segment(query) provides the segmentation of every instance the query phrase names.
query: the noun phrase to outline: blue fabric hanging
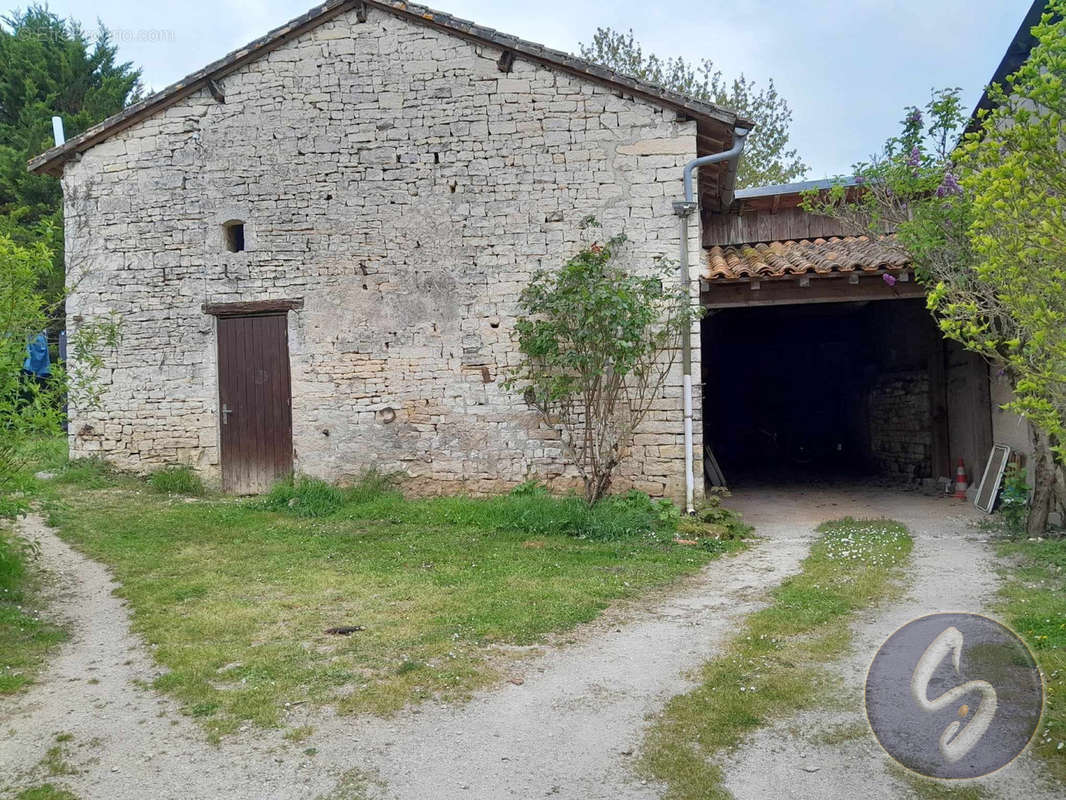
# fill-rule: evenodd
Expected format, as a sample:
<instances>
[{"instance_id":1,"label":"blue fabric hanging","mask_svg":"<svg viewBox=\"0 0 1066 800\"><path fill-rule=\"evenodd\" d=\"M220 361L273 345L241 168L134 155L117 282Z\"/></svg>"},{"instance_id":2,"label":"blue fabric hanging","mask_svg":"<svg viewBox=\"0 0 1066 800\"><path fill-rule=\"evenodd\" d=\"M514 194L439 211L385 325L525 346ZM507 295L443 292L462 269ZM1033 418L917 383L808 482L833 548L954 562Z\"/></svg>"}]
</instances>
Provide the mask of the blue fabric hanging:
<instances>
[{"instance_id":1,"label":"blue fabric hanging","mask_svg":"<svg viewBox=\"0 0 1066 800\"><path fill-rule=\"evenodd\" d=\"M41 332L34 337L27 345L28 355L23 364L23 369L39 377L45 377L51 374L47 339L45 333Z\"/></svg>"}]
</instances>

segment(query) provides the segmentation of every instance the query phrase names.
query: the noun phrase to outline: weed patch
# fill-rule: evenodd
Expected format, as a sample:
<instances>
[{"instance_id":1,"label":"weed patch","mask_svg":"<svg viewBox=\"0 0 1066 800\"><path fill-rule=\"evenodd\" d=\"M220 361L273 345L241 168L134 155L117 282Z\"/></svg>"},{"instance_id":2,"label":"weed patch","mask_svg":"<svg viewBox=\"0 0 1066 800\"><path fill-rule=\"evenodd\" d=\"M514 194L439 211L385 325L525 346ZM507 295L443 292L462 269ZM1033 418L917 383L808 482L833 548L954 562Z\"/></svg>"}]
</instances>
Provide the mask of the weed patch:
<instances>
[{"instance_id":1,"label":"weed patch","mask_svg":"<svg viewBox=\"0 0 1066 800\"><path fill-rule=\"evenodd\" d=\"M174 494L192 496L202 496L205 492L204 486L199 476L189 466L170 466L152 473L148 478L148 484L155 491L166 494Z\"/></svg>"},{"instance_id":2,"label":"weed patch","mask_svg":"<svg viewBox=\"0 0 1066 800\"><path fill-rule=\"evenodd\" d=\"M291 514L298 517L323 517L331 515L340 509L344 502L344 495L341 490L322 480L302 476L295 479L276 484L267 495L250 503L253 508Z\"/></svg>"},{"instance_id":3,"label":"weed patch","mask_svg":"<svg viewBox=\"0 0 1066 800\"><path fill-rule=\"evenodd\" d=\"M102 459L92 458L71 459L57 471L55 481L59 484L87 489L97 489L115 486L119 477L115 470Z\"/></svg>"},{"instance_id":4,"label":"weed patch","mask_svg":"<svg viewBox=\"0 0 1066 800\"><path fill-rule=\"evenodd\" d=\"M735 512L722 507L718 495L711 497L695 519L682 519L676 507L667 500L655 500L638 491L606 497L592 507L576 495L554 496L538 483L525 483L506 495L491 497L450 496L412 500L405 498L388 477L370 472L349 488L339 488L319 480L305 477L276 485L266 497L250 501L250 507L306 517L339 517L343 519L429 525L457 525L503 532L522 532L530 536L567 536L594 541L642 540L652 544L665 544L681 533L705 540L709 551L719 553L735 548L708 542L718 539L743 539L750 531Z\"/></svg>"},{"instance_id":5,"label":"weed patch","mask_svg":"<svg viewBox=\"0 0 1066 800\"><path fill-rule=\"evenodd\" d=\"M15 796L16 800L78 800L78 796L67 790L49 783L45 783L37 786L28 788L21 791Z\"/></svg>"}]
</instances>

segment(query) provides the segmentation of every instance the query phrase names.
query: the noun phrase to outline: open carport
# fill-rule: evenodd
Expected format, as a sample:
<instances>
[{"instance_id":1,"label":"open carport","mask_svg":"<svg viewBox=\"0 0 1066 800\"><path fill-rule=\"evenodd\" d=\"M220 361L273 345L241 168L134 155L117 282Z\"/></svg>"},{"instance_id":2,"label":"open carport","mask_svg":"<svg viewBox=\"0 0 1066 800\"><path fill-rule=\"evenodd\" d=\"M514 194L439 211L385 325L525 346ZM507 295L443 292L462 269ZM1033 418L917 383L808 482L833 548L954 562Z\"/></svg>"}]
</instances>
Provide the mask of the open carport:
<instances>
[{"instance_id":1,"label":"open carport","mask_svg":"<svg viewBox=\"0 0 1066 800\"><path fill-rule=\"evenodd\" d=\"M846 235L836 221L810 214L798 207L802 188L774 187L739 193L731 214L711 216L705 223L705 254L700 297L707 313L701 324L701 337L705 473L710 483L793 482L871 478L890 484L913 484L952 475L959 457L971 470L983 462L993 439L988 367L981 359L942 338L925 306L925 295L908 262L891 242Z\"/></svg>"}]
</instances>

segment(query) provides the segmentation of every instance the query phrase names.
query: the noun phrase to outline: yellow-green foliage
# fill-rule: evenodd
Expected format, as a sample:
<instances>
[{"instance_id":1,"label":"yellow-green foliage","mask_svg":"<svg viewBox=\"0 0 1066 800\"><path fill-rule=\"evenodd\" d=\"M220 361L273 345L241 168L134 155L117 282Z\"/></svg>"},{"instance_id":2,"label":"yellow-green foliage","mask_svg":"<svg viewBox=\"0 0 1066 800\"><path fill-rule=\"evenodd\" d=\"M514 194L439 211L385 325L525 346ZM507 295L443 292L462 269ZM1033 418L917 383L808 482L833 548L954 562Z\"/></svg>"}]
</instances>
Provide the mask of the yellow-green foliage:
<instances>
[{"instance_id":1,"label":"yellow-green foliage","mask_svg":"<svg viewBox=\"0 0 1066 800\"><path fill-rule=\"evenodd\" d=\"M1027 62L1009 78L1005 87L993 87L992 98L999 105L983 118L980 131L968 138L959 156L962 186L973 199L971 231L978 278L991 287L1011 317L1012 334L1003 348L1009 366L1017 376L1015 408L1058 440L1059 453L1066 458L1066 439L1063 421L1066 408L1066 153L1062 146L1066 133L1066 1L1050 0L1042 22L1033 30L1038 42Z\"/></svg>"}]
</instances>

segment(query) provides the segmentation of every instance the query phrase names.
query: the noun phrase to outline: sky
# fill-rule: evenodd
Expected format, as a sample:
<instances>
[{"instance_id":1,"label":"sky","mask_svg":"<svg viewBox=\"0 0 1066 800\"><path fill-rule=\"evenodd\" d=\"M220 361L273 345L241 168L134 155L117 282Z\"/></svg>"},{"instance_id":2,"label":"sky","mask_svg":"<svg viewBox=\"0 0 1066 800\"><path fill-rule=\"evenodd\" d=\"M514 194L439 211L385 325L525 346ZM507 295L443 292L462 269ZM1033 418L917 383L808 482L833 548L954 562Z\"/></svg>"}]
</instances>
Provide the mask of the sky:
<instances>
[{"instance_id":1,"label":"sky","mask_svg":"<svg viewBox=\"0 0 1066 800\"><path fill-rule=\"evenodd\" d=\"M792 144L811 168L808 180L845 174L851 165L866 158L897 130L904 106L925 104L933 87L961 87L966 109L973 109L1033 0L641 0L538 0L534 2L501 2L497 0L422 0L428 6L551 47L576 53L600 26L633 31L648 53L683 56L690 60L712 59L727 78L743 73L762 84L772 78L793 109ZM95 28L97 18L114 34L122 58L142 67L145 85L155 90L166 86L307 10L315 0L187 0L167 3L126 0L50 0L49 9Z\"/></svg>"}]
</instances>

